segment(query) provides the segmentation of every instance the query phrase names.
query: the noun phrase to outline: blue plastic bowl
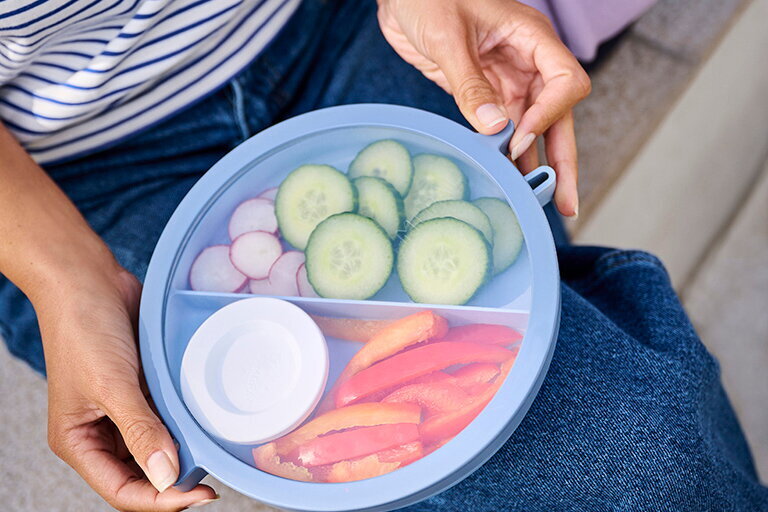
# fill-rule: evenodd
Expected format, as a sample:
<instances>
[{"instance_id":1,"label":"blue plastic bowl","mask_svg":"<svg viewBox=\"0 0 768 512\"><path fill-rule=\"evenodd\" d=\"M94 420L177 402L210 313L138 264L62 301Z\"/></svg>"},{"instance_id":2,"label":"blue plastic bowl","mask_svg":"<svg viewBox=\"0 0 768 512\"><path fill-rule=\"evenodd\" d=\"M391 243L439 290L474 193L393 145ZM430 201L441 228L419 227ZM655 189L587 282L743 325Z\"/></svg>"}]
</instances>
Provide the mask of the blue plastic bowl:
<instances>
[{"instance_id":1,"label":"blue plastic bowl","mask_svg":"<svg viewBox=\"0 0 768 512\"><path fill-rule=\"evenodd\" d=\"M140 310L140 347L145 376L160 415L179 444L181 472L177 486L184 491L195 486L207 473L247 496L284 509L310 511L389 510L409 505L448 488L473 472L501 447L524 417L544 379L556 342L560 310L559 275L553 237L541 207L552 198L555 181L553 169L544 166L523 177L503 153L512 134L512 124L495 136L482 136L442 117L413 108L369 104L327 108L289 119L252 137L221 159L189 192L170 219L158 243L148 268ZM203 321L220 308L246 295L189 291L187 281L190 263L203 247L226 241L226 219L237 203L268 187L277 186L292 169L304 163L326 163L344 170L359 149L372 141L385 138L399 139L412 153L431 152L450 156L465 172L475 197L489 195L506 199L517 215L525 239L524 249L514 265L491 281L465 306L436 306L411 303L394 278L372 300L358 301L293 297L283 298L313 313L371 318L396 318L424 309L433 309L454 323L483 322L513 325L525 333L517 360L505 383L477 418L448 444L420 460L383 476L349 483L305 483L271 475L250 465L251 448L216 441L199 426L182 401L179 383L180 362L188 340ZM357 348L353 343L330 339L331 364L330 383Z\"/></svg>"}]
</instances>

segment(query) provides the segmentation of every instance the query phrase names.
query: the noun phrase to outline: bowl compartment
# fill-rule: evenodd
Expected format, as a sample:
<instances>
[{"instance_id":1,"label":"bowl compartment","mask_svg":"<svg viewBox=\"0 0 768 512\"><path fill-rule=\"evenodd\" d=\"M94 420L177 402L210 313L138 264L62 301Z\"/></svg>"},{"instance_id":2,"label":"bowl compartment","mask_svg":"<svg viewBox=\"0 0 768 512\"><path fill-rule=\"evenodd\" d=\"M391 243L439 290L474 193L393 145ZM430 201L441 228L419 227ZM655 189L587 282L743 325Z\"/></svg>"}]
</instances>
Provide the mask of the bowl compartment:
<instances>
[{"instance_id":1,"label":"bowl compartment","mask_svg":"<svg viewBox=\"0 0 768 512\"><path fill-rule=\"evenodd\" d=\"M430 310L447 320L452 327L468 324L483 323L505 325L524 335L526 331L529 316L527 311L504 310L480 307L428 306L410 303L389 303L373 301L353 301L294 297L285 299L311 314L333 317L378 320L398 319L421 311ZM171 292L167 303L165 333L167 362L175 392L181 397L180 377L181 363L187 344L194 333L203 322L216 311L233 302L244 299L251 295L200 292L183 290ZM364 344L359 342L344 340L326 336L330 359L328 382L324 396L328 393L349 361ZM243 445L209 437L217 444L246 464L253 466L252 450L256 445ZM506 379L514 379L515 372L514 367Z\"/></svg>"},{"instance_id":2,"label":"bowl compartment","mask_svg":"<svg viewBox=\"0 0 768 512\"><path fill-rule=\"evenodd\" d=\"M506 200L503 192L495 180L472 159L455 147L424 134L399 128L375 126L356 126L322 130L278 146L265 154L253 155L253 159L241 169L203 205L180 252L180 258L171 278L172 288L179 290L190 290L188 279L190 268L197 254L206 247L219 244L231 244L226 227L230 217L237 205L269 188L278 186L291 171L304 164L326 164L344 172L359 151L372 142L383 139L394 139L404 145L412 155L431 153L446 156L456 163L467 178L471 201L480 197L494 197ZM520 255L510 267L481 287L467 305L489 307L522 309L530 306L530 266L527 246L524 242ZM395 271L385 285L371 300L398 302L412 302L402 289L397 275ZM512 165L503 172L514 172ZM292 248L284 242L286 249Z\"/></svg>"}]
</instances>

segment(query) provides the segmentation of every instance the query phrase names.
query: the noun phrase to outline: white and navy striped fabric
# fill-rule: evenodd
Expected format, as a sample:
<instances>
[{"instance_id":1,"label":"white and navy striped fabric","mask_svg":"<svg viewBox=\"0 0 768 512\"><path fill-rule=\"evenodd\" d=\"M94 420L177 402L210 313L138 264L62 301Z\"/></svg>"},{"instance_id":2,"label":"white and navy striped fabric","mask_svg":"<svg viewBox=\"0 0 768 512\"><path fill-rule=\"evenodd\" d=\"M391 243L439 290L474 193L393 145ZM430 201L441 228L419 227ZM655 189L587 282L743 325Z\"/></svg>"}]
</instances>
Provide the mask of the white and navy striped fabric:
<instances>
[{"instance_id":1,"label":"white and navy striped fabric","mask_svg":"<svg viewBox=\"0 0 768 512\"><path fill-rule=\"evenodd\" d=\"M301 0L0 0L0 119L39 163L47 163L89 151L129 135L153 122L168 116L221 85L249 63L266 46L295 10Z\"/></svg>"}]
</instances>

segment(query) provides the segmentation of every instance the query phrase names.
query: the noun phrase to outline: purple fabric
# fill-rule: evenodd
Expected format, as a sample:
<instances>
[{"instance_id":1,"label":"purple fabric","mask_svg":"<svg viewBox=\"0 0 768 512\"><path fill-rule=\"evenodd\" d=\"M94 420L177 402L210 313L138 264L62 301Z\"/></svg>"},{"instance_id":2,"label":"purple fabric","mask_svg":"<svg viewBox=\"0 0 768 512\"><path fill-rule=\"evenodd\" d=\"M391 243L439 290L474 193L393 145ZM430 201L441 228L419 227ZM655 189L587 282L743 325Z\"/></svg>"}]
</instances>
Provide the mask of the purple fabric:
<instances>
[{"instance_id":1,"label":"purple fabric","mask_svg":"<svg viewBox=\"0 0 768 512\"><path fill-rule=\"evenodd\" d=\"M548 16L554 23L562 39L576 56L580 60L588 62L595 58L599 44L619 33L623 29L642 15L657 0L522 0L522 2L539 10Z\"/></svg>"}]
</instances>

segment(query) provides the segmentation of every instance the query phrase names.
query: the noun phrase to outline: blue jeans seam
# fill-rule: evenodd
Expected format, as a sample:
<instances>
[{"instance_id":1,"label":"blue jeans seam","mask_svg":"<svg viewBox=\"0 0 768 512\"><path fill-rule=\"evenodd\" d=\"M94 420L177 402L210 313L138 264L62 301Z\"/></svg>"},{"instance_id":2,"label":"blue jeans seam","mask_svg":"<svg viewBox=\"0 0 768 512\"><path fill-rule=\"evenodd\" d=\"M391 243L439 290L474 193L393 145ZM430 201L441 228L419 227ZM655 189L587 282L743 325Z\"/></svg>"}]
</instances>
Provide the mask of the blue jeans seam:
<instances>
[{"instance_id":1,"label":"blue jeans seam","mask_svg":"<svg viewBox=\"0 0 768 512\"><path fill-rule=\"evenodd\" d=\"M245 107L244 93L242 85L239 82L237 77L230 82L233 93L233 107L236 123L243 139L244 140L250 138L250 131L246 120Z\"/></svg>"}]
</instances>

